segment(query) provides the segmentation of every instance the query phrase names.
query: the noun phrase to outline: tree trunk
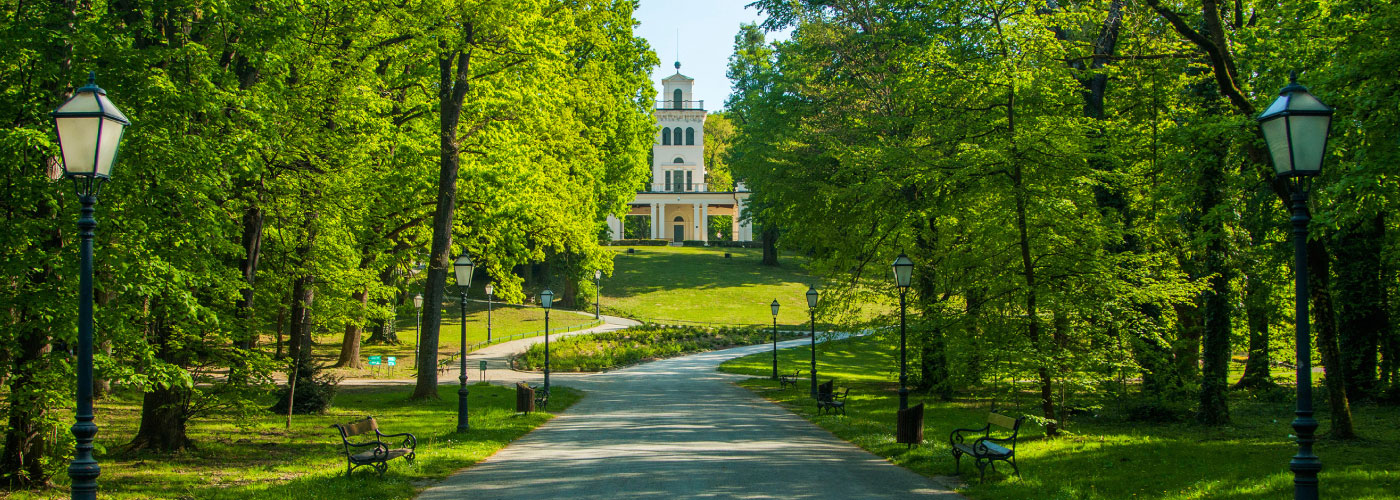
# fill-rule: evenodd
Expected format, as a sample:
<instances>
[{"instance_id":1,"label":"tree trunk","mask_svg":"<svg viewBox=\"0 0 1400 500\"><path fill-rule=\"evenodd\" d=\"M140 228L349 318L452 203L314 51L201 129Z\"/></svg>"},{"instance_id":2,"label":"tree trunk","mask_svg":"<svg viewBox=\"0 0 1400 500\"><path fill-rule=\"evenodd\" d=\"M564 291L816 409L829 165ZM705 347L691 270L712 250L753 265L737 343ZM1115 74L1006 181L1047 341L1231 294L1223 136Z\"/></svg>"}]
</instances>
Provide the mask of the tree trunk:
<instances>
[{"instance_id":1,"label":"tree trunk","mask_svg":"<svg viewBox=\"0 0 1400 500\"><path fill-rule=\"evenodd\" d=\"M412 394L413 399L438 399L437 354L447 273L452 261L452 239L453 219L456 208L459 153L457 130L465 96L469 89L471 73L471 51L449 50L446 41L441 41L439 54L440 168L429 263L425 287L425 312L423 320L423 331L417 353L419 362L415 388ZM473 43L474 25L468 21L462 27L467 47Z\"/></svg>"},{"instance_id":2,"label":"tree trunk","mask_svg":"<svg viewBox=\"0 0 1400 500\"><path fill-rule=\"evenodd\" d=\"M290 314L290 330L288 341L288 355L298 361L298 365L308 362L311 354L313 341L312 334L313 324L311 310L314 300L314 275L305 275L296 279L294 283L293 299Z\"/></svg>"},{"instance_id":3,"label":"tree trunk","mask_svg":"<svg viewBox=\"0 0 1400 500\"><path fill-rule=\"evenodd\" d=\"M1335 278L1337 285L1333 290L1336 298L1337 338L1340 357L1338 367L1345 378L1348 399L1364 400L1377 395L1377 374L1380 339L1390 328L1387 306L1383 299L1383 289L1380 272L1383 252L1384 225L1379 216L1367 220L1345 225L1336 234L1330 249L1335 255Z\"/></svg>"},{"instance_id":4,"label":"tree trunk","mask_svg":"<svg viewBox=\"0 0 1400 500\"><path fill-rule=\"evenodd\" d=\"M187 437L186 426L188 420L187 403L190 396L188 388L159 386L144 395L139 428L135 437L126 447L130 450L151 450L167 452L179 451L193 447L193 442Z\"/></svg>"},{"instance_id":5,"label":"tree trunk","mask_svg":"<svg viewBox=\"0 0 1400 500\"><path fill-rule=\"evenodd\" d=\"M1243 389L1258 389L1274 386L1271 376L1269 349L1270 301L1273 289L1261 274L1266 266L1255 266L1250 270L1246 280L1245 310L1248 329L1248 355L1244 372L1235 387Z\"/></svg>"},{"instance_id":6,"label":"tree trunk","mask_svg":"<svg viewBox=\"0 0 1400 500\"><path fill-rule=\"evenodd\" d=\"M1231 296L1230 282L1233 270L1226 265L1227 242L1225 238L1228 231L1223 221L1215 219L1203 228L1209 239L1206 245L1204 259L1206 275L1211 276L1204 300L1204 327L1202 339L1202 374L1199 412L1196 420L1207 425L1222 425L1230 422L1227 393L1230 356L1230 337L1232 333L1230 312ZM1222 188L1226 185L1223 166L1224 156L1222 151L1205 163L1199 183L1203 220L1212 220L1208 213L1223 202Z\"/></svg>"},{"instance_id":7,"label":"tree trunk","mask_svg":"<svg viewBox=\"0 0 1400 500\"><path fill-rule=\"evenodd\" d=\"M1321 238L1312 238L1308 243L1309 292L1311 305L1312 326L1315 331L1317 347L1325 369L1324 380L1329 400L1331 424L1330 436L1339 439L1348 439L1356 437L1352 421L1345 378L1341 369L1337 345L1336 322L1331 299L1329 253Z\"/></svg>"},{"instance_id":8,"label":"tree trunk","mask_svg":"<svg viewBox=\"0 0 1400 500\"><path fill-rule=\"evenodd\" d=\"M373 325L370 336L366 342L375 345L398 345L402 342L398 338L395 328L396 322L392 319L375 318L372 322ZM376 299L379 303L390 306L389 310L397 312L404 305L408 295L407 293L396 293L392 304L386 299ZM389 287L396 287L396 275L392 267L387 267L379 273L380 283Z\"/></svg>"},{"instance_id":9,"label":"tree trunk","mask_svg":"<svg viewBox=\"0 0 1400 500\"><path fill-rule=\"evenodd\" d=\"M769 224L764 224L761 234L763 251L763 255L761 264L768 266L778 266L778 252L776 248L776 241L778 237L778 232L776 228Z\"/></svg>"},{"instance_id":10,"label":"tree trunk","mask_svg":"<svg viewBox=\"0 0 1400 500\"><path fill-rule=\"evenodd\" d=\"M263 237L264 217L262 209L255 203L244 212L242 220L242 247L245 253L239 265L243 282L235 309L239 322L239 326L243 331L240 338L235 341L237 347L250 351L256 343L257 331L254 325L253 302L257 269L259 264Z\"/></svg>"},{"instance_id":11,"label":"tree trunk","mask_svg":"<svg viewBox=\"0 0 1400 500\"><path fill-rule=\"evenodd\" d=\"M40 460L47 454L50 444L47 437L53 429L43 424L47 408L42 387L44 375L51 371L47 357L49 349L47 329L26 329L16 330L18 342L14 351L13 368L7 399L8 425L6 429L3 455L0 455L0 479L9 488L29 488L47 484L48 478ZM30 275L31 281L41 274L41 282L51 275L45 271ZM33 317L20 323L26 325L35 323Z\"/></svg>"},{"instance_id":12,"label":"tree trunk","mask_svg":"<svg viewBox=\"0 0 1400 500\"><path fill-rule=\"evenodd\" d=\"M363 331L364 319L362 315L355 315L356 317L347 323L339 358L334 367L362 368L363 364L360 360L362 331ZM362 312L367 305L367 299L368 295L366 290L362 289L355 292L352 296L352 300L358 302Z\"/></svg>"},{"instance_id":13,"label":"tree trunk","mask_svg":"<svg viewBox=\"0 0 1400 500\"><path fill-rule=\"evenodd\" d=\"M1204 327L1204 319L1203 308L1200 304L1178 305L1174 306L1178 319L1178 339L1172 344L1173 371L1183 384L1189 384L1198 382L1200 378L1200 350Z\"/></svg>"}]
</instances>

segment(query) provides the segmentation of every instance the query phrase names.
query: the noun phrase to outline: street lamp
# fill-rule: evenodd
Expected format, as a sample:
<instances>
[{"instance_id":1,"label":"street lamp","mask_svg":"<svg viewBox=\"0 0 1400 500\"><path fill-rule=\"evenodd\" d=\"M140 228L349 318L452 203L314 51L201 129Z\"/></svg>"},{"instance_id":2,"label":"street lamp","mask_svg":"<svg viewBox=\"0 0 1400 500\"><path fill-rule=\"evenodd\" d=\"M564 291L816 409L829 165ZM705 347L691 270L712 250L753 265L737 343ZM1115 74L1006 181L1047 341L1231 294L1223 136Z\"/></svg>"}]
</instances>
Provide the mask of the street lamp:
<instances>
[{"instance_id":1,"label":"street lamp","mask_svg":"<svg viewBox=\"0 0 1400 500\"><path fill-rule=\"evenodd\" d=\"M900 313L901 325L899 393L900 404L899 409L903 410L908 408L906 340L906 295L911 282L911 276L914 262L902 252L892 264L893 271L900 296Z\"/></svg>"},{"instance_id":2,"label":"street lamp","mask_svg":"<svg viewBox=\"0 0 1400 500\"><path fill-rule=\"evenodd\" d=\"M601 270L595 270L595 320L600 319L600 312L599 314L601 292L600 283L602 272Z\"/></svg>"},{"instance_id":3,"label":"street lamp","mask_svg":"<svg viewBox=\"0 0 1400 500\"><path fill-rule=\"evenodd\" d=\"M809 309L811 328L811 378L810 393L811 397L816 398L817 394L817 377L815 333L815 308L817 303L818 293L813 286L809 286L809 290L805 293Z\"/></svg>"},{"instance_id":4,"label":"street lamp","mask_svg":"<svg viewBox=\"0 0 1400 500\"><path fill-rule=\"evenodd\" d=\"M776 381L779 377L778 372L777 351L776 353L777 343L777 317L779 310L779 303L775 298L770 305L773 319L773 329L772 342L773 346L772 353L772 378Z\"/></svg>"},{"instance_id":5,"label":"street lamp","mask_svg":"<svg viewBox=\"0 0 1400 500\"><path fill-rule=\"evenodd\" d=\"M1317 422L1313 417L1308 302L1309 292L1306 247L1310 217L1307 207L1310 178L1318 174L1322 164L1333 110L1312 96L1304 86L1297 84L1295 73L1290 76L1290 83L1280 91L1280 97L1258 118L1278 179L1288 185L1291 195L1291 220L1293 227L1295 283L1295 328L1297 360L1297 402L1292 426L1295 430L1299 449L1288 466L1294 475L1294 497L1300 500L1318 499L1318 475L1322 464L1312 449Z\"/></svg>"},{"instance_id":6,"label":"street lamp","mask_svg":"<svg viewBox=\"0 0 1400 500\"><path fill-rule=\"evenodd\" d=\"M421 343L421 310L423 302L423 297L420 292L413 297L413 303L416 310L416 324L415 329L416 339L415 350ZM418 357L415 355L415 372L419 364Z\"/></svg>"},{"instance_id":7,"label":"street lamp","mask_svg":"<svg viewBox=\"0 0 1400 500\"><path fill-rule=\"evenodd\" d=\"M76 441L75 456L67 471L72 481L71 494L73 499L95 499L100 468L92 455L94 438L98 431L94 419L92 398L93 384L93 300L92 290L93 264L93 239L96 226L94 208L102 183L108 180L118 152L124 129L130 122L108 99L104 90L95 85L95 74L90 72L87 85L80 88L52 113L61 150L64 175L74 180L76 191L82 206L78 223L81 255L78 313L78 345L76 422L71 429Z\"/></svg>"},{"instance_id":8,"label":"street lamp","mask_svg":"<svg viewBox=\"0 0 1400 500\"><path fill-rule=\"evenodd\" d=\"M487 283L485 287L485 292L488 299L488 315L487 334L486 339L489 345L491 341L492 331L492 303L494 288L492 283Z\"/></svg>"},{"instance_id":9,"label":"street lamp","mask_svg":"<svg viewBox=\"0 0 1400 500\"><path fill-rule=\"evenodd\" d=\"M544 390L545 394L549 394L550 388L550 367L549 344L549 314L554 296L554 294L551 290L547 289L540 293L541 304L545 311L545 329L544 333L545 339L545 355L544 378Z\"/></svg>"},{"instance_id":10,"label":"street lamp","mask_svg":"<svg viewBox=\"0 0 1400 500\"><path fill-rule=\"evenodd\" d=\"M460 307L461 321L460 331L461 341L459 354L460 370L459 380L460 384L459 390L458 419L457 432L465 432L469 430L468 411L468 395L465 352L466 340L466 313L467 291L470 285L474 269L474 264L469 256L464 252L454 263L457 284L461 294L459 303Z\"/></svg>"}]
</instances>

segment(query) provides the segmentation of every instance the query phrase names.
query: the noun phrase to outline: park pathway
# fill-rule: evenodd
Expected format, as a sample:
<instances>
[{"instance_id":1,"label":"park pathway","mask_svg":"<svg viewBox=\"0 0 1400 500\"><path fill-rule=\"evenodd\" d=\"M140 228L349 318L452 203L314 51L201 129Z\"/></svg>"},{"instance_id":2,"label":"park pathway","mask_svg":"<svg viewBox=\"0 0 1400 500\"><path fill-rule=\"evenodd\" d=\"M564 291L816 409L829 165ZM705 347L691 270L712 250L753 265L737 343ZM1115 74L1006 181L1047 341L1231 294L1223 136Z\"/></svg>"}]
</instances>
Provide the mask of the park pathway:
<instances>
[{"instance_id":1,"label":"park pathway","mask_svg":"<svg viewBox=\"0 0 1400 500\"><path fill-rule=\"evenodd\" d=\"M859 499L927 497L936 498L963 498L942 485L890 463L839 439L807 421L731 383L744 377L720 373L714 370L724 360L771 348L760 345L674 358L600 374L557 374L552 382L587 390L587 396L573 407L486 460L452 476L421 494L420 500L468 499L693 498L826 498ZM782 343L790 347L807 341L795 340Z\"/></svg>"}]
</instances>

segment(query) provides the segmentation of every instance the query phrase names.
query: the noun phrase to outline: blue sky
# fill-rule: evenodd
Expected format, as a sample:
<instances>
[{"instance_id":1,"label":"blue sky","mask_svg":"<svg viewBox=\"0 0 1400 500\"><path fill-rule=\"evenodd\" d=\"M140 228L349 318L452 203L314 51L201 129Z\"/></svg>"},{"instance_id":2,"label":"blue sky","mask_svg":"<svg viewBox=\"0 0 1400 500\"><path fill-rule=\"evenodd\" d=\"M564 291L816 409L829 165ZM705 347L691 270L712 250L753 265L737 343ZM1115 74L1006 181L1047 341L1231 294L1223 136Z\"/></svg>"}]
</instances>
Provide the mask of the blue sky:
<instances>
[{"instance_id":1,"label":"blue sky","mask_svg":"<svg viewBox=\"0 0 1400 500\"><path fill-rule=\"evenodd\" d=\"M695 98L705 101L705 108L711 112L721 109L732 87L725 75L728 59L733 49L733 41L742 23L758 22L761 18L756 9L744 7L752 0L641 0L635 15L640 23L635 30L636 35L646 39L661 60L661 66L653 70L651 81L659 94L660 79L673 74L678 48L682 74L696 79ZM767 40L786 39L786 33L768 35ZM676 40L679 32L679 48Z\"/></svg>"}]
</instances>

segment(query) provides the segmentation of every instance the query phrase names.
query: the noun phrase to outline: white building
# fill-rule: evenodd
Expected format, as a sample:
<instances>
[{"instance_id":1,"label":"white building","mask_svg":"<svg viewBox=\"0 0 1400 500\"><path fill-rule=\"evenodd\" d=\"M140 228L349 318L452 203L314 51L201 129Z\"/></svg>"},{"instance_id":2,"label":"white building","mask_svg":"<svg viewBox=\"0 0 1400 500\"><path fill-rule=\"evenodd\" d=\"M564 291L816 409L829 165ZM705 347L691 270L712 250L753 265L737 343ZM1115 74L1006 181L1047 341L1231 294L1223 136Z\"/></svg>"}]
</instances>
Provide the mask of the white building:
<instances>
[{"instance_id":1,"label":"white building","mask_svg":"<svg viewBox=\"0 0 1400 500\"><path fill-rule=\"evenodd\" d=\"M708 220L710 216L732 215L732 239L738 241L752 241L752 230L749 224L740 222L740 216L750 193L740 182L733 191L713 191L708 188L704 158L704 139L703 126L707 115L702 100L695 100L692 92L694 80L679 73L680 63L676 62L677 73L662 80L664 92L658 102L655 114L660 129L654 140L650 188L638 193L625 217L650 217L650 238L680 242L686 240L708 241ZM608 222L613 240L623 239L623 221L609 214Z\"/></svg>"}]
</instances>

